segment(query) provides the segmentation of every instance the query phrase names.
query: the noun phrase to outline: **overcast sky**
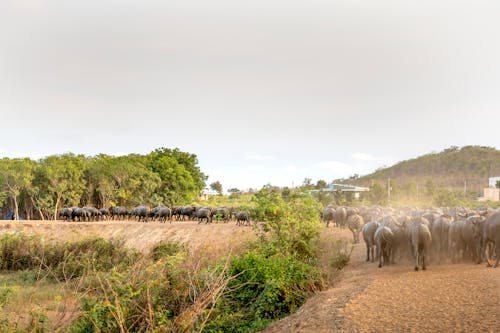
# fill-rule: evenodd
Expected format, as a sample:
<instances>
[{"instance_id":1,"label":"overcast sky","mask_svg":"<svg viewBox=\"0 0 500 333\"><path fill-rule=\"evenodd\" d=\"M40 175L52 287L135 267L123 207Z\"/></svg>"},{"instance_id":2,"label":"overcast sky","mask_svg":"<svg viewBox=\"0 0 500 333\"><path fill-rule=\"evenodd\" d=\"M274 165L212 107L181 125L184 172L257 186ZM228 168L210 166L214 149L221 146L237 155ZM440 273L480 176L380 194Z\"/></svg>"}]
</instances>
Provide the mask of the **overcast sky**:
<instances>
[{"instance_id":1,"label":"overcast sky","mask_svg":"<svg viewBox=\"0 0 500 333\"><path fill-rule=\"evenodd\" d=\"M369 173L382 166L452 146L481 145L500 148L500 1L475 1L270 0L191 1L183 0L0 0L0 156L37 158L60 153L106 154L147 153L158 147L178 148L198 155L200 168L209 176L208 184L219 179L224 188L258 188L267 183L283 186L299 185L306 178L327 180Z\"/></svg>"}]
</instances>

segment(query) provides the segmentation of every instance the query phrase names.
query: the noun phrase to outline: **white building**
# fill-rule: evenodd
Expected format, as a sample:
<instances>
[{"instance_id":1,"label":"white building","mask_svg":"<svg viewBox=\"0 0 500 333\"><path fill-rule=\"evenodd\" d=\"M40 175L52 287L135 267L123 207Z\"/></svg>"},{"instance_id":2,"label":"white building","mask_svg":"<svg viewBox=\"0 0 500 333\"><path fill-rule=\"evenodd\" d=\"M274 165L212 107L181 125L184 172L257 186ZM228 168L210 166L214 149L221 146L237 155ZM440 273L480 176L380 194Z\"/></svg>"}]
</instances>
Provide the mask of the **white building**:
<instances>
[{"instance_id":1,"label":"white building","mask_svg":"<svg viewBox=\"0 0 500 333\"><path fill-rule=\"evenodd\" d=\"M490 179L489 177L488 187L483 189L483 196L478 198L479 201L500 201L500 189L496 187L497 182L500 181L500 177L491 177Z\"/></svg>"},{"instance_id":2,"label":"white building","mask_svg":"<svg viewBox=\"0 0 500 333\"><path fill-rule=\"evenodd\" d=\"M493 177L489 178L489 185L487 185L491 188L495 188L496 186L496 184L499 180L500 182L500 176L498 177Z\"/></svg>"},{"instance_id":3,"label":"white building","mask_svg":"<svg viewBox=\"0 0 500 333\"><path fill-rule=\"evenodd\" d=\"M343 192L352 192L355 199L359 199L360 197L360 193L369 191L369 188L352 185L338 184L329 184L327 188L322 189L318 190L312 190L309 192L320 192L318 191L327 192L334 192L338 191Z\"/></svg>"}]
</instances>

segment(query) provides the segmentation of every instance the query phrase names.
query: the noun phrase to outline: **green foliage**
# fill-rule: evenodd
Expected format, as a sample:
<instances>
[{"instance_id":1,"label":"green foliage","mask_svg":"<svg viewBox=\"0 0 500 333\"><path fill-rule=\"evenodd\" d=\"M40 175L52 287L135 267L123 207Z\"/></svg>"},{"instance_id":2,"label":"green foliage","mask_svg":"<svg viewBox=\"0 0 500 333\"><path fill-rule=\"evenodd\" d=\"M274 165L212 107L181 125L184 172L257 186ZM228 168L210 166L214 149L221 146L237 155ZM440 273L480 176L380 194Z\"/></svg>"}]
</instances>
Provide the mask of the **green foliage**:
<instances>
[{"instance_id":1,"label":"green foliage","mask_svg":"<svg viewBox=\"0 0 500 333\"><path fill-rule=\"evenodd\" d=\"M9 298L14 292L13 288L5 286L1 286L3 287L0 287L0 310L4 309L3 308L7 303L9 299Z\"/></svg>"},{"instance_id":2,"label":"green foliage","mask_svg":"<svg viewBox=\"0 0 500 333\"><path fill-rule=\"evenodd\" d=\"M354 247L351 245L349 250L349 242L345 240L336 240L333 247L332 256L330 260L330 264L332 268L339 270L343 269L349 262L351 253Z\"/></svg>"},{"instance_id":3,"label":"green foliage","mask_svg":"<svg viewBox=\"0 0 500 333\"><path fill-rule=\"evenodd\" d=\"M463 191L456 191L443 189L439 189L434 195L433 200L434 205L441 207L456 207L465 206L468 199L464 194Z\"/></svg>"},{"instance_id":4,"label":"green foliage","mask_svg":"<svg viewBox=\"0 0 500 333\"><path fill-rule=\"evenodd\" d=\"M275 246L305 257L312 256L312 241L320 234L318 229L320 213L322 209L321 205L310 196L302 196L292 197L285 201L280 192L275 188L269 186L264 188L255 195L253 199L255 206L253 210L255 220L267 222L275 237L272 241Z\"/></svg>"},{"instance_id":5,"label":"green foliage","mask_svg":"<svg viewBox=\"0 0 500 333\"><path fill-rule=\"evenodd\" d=\"M132 154L116 157L102 154L92 157L70 154L52 155L35 162L29 159L13 159L5 158L0 160L0 205L9 204L8 209L17 212L19 207L28 216L42 219L51 218L55 219L60 208L85 205L101 207L108 207L117 205L130 207L142 204L154 205L165 204L169 205L191 203L205 186L206 177L199 169L196 155L183 152L177 149L158 149L147 155Z\"/></svg>"},{"instance_id":6,"label":"green foliage","mask_svg":"<svg viewBox=\"0 0 500 333\"><path fill-rule=\"evenodd\" d=\"M461 148L457 147L451 147L439 153L431 153L412 159L400 162L393 166L381 169L369 175L364 176L350 182L354 184L367 185L373 181L378 182L384 182L389 178L404 187L409 186L413 188L405 193L400 199L426 200L431 201L435 193L429 193L436 189L431 188L427 191L426 182L429 180L442 187L457 190L463 189L466 180L468 190L479 192L487 183L488 177L500 175L500 151L492 147L474 146L466 146ZM419 185L420 191L415 190Z\"/></svg>"},{"instance_id":7,"label":"green foliage","mask_svg":"<svg viewBox=\"0 0 500 333\"><path fill-rule=\"evenodd\" d=\"M326 181L324 180L318 180L315 186L316 189L322 189L327 188L328 185Z\"/></svg>"},{"instance_id":8,"label":"green foliage","mask_svg":"<svg viewBox=\"0 0 500 333\"><path fill-rule=\"evenodd\" d=\"M85 185L83 177L86 162L86 158L81 155L67 154L50 156L43 159L39 162L37 172L39 188L48 195L52 196L54 205L53 216L56 220L58 209L63 206L75 206L79 204L84 191Z\"/></svg>"},{"instance_id":9,"label":"green foliage","mask_svg":"<svg viewBox=\"0 0 500 333\"><path fill-rule=\"evenodd\" d=\"M320 270L316 267L300 260L296 256L277 253L270 255L265 251L254 250L249 252L244 256L233 260L228 273L235 277L228 285L229 289L233 291L221 300L214 315L214 320L207 325L206 332L254 332L262 329L275 319L280 318L298 309L309 295L320 288Z\"/></svg>"},{"instance_id":10,"label":"green foliage","mask_svg":"<svg viewBox=\"0 0 500 333\"><path fill-rule=\"evenodd\" d=\"M111 332L122 330L133 332L144 332L153 327L159 332L205 331L210 332L254 332L263 329L272 321L296 310L306 298L321 287L322 279L315 248L318 233L320 204L309 196L292 195L285 200L277 188L269 186L259 192L251 203L255 214L268 224L270 230L267 237L262 238L246 253L232 258L214 266L204 266L194 260L187 247L178 243L161 243L154 247L149 255L124 269L115 269L108 273L100 272L95 279L98 283L91 284L82 301L84 314L72 324L70 332Z\"/></svg>"},{"instance_id":11,"label":"green foliage","mask_svg":"<svg viewBox=\"0 0 500 333\"><path fill-rule=\"evenodd\" d=\"M152 152L148 157L150 161L149 166L152 171L158 174L162 183L160 188L157 192L164 201L172 205L187 203L193 201L205 186L207 176L203 174L198 166L198 161L196 155L183 152L178 149L173 150L165 148L160 148Z\"/></svg>"},{"instance_id":12,"label":"green foliage","mask_svg":"<svg viewBox=\"0 0 500 333\"><path fill-rule=\"evenodd\" d=\"M223 189L222 184L218 181L217 181L210 184L210 188L215 191L220 195L224 194L223 193Z\"/></svg>"},{"instance_id":13,"label":"green foliage","mask_svg":"<svg viewBox=\"0 0 500 333\"><path fill-rule=\"evenodd\" d=\"M181 243L177 242L163 242L159 244L158 244L152 248L151 252L151 256L154 261L157 261L163 258L176 255L181 252L183 251L187 251L187 249L185 245Z\"/></svg>"},{"instance_id":14,"label":"green foliage","mask_svg":"<svg viewBox=\"0 0 500 333\"><path fill-rule=\"evenodd\" d=\"M19 197L23 191L28 192L34 177L33 171L35 167L35 163L27 158L17 158L13 159L3 158L0 162L0 172L1 182L0 180L1 188L0 186L1 193L0 198L2 202L8 197L11 198L14 203L14 211L16 219L19 219L19 212L18 203Z\"/></svg>"},{"instance_id":15,"label":"green foliage","mask_svg":"<svg viewBox=\"0 0 500 333\"><path fill-rule=\"evenodd\" d=\"M123 243L115 241L108 241L101 238L91 238L74 242L50 244L46 244L41 240L39 236L29 236L22 234L4 234L0 239L0 270L15 271L21 271L39 269L50 271L50 277L63 281L84 275L84 274L94 270L101 271L105 271L120 265L128 265L133 260L134 255L124 248Z\"/></svg>"},{"instance_id":16,"label":"green foliage","mask_svg":"<svg viewBox=\"0 0 500 333\"><path fill-rule=\"evenodd\" d=\"M153 331L158 332L186 331L181 329L185 322L178 318L184 311L188 311L189 307L210 288L208 276L218 268L208 268L207 270L189 271L186 266L186 261L190 258L187 248L177 243L162 243L155 247L148 256L136 261L125 269L114 269L107 273L102 271L96 275L94 283L88 285L82 298L84 313L71 324L69 331L74 332L114 332L118 331L137 332ZM194 320L194 325L201 324ZM201 314L192 314L198 316Z\"/></svg>"},{"instance_id":17,"label":"green foliage","mask_svg":"<svg viewBox=\"0 0 500 333\"><path fill-rule=\"evenodd\" d=\"M387 191L379 183L375 182L370 186L370 190L368 194L368 199L371 204L378 205L383 205L387 203Z\"/></svg>"}]
</instances>

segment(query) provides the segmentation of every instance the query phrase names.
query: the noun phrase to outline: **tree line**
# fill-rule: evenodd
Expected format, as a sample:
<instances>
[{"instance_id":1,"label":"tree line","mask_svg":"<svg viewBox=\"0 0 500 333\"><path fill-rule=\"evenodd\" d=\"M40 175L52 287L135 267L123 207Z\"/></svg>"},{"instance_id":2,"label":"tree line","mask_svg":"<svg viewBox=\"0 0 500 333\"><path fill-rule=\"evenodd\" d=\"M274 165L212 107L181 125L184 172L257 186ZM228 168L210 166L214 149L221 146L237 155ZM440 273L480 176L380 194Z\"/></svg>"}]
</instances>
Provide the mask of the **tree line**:
<instances>
[{"instance_id":1,"label":"tree line","mask_svg":"<svg viewBox=\"0 0 500 333\"><path fill-rule=\"evenodd\" d=\"M132 154L121 156L113 156L102 154L95 156L78 155L71 153L47 156L38 160L27 158L4 158L0 160L0 205L3 211L13 211L16 219L22 214L28 219L56 219L58 211L64 206L82 206L109 207L117 205L134 206L141 204L157 205L161 204L174 205L188 203L195 199L205 186L207 176L199 169L197 155L177 149L159 148L146 155Z\"/></svg>"}]
</instances>

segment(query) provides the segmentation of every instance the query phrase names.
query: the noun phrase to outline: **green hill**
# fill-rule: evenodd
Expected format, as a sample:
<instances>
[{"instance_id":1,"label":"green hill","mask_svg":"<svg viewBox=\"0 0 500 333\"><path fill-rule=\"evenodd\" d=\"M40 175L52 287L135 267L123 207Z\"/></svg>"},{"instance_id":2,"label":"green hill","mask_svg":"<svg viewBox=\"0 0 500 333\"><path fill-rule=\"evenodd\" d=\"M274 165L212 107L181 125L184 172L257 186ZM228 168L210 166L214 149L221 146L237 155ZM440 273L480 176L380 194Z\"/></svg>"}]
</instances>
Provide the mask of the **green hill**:
<instances>
[{"instance_id":1,"label":"green hill","mask_svg":"<svg viewBox=\"0 0 500 333\"><path fill-rule=\"evenodd\" d=\"M359 185L369 186L375 183L386 183L389 177L392 185L408 191L412 188L421 189L432 186L454 190L463 189L466 183L467 192L471 194L479 193L483 188L488 186L488 177L500 176L500 151L494 148L479 146L466 146L461 148L457 147L451 147L441 152L428 154L412 159L400 162L388 168L380 169L373 173L365 176L360 177L354 181L350 180L348 181Z\"/></svg>"}]
</instances>

